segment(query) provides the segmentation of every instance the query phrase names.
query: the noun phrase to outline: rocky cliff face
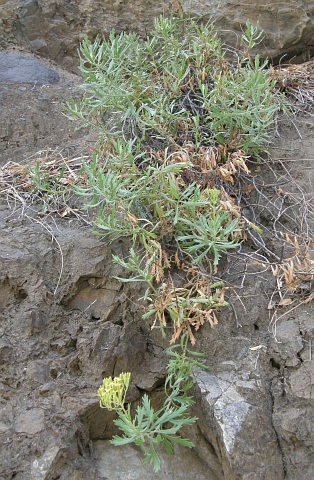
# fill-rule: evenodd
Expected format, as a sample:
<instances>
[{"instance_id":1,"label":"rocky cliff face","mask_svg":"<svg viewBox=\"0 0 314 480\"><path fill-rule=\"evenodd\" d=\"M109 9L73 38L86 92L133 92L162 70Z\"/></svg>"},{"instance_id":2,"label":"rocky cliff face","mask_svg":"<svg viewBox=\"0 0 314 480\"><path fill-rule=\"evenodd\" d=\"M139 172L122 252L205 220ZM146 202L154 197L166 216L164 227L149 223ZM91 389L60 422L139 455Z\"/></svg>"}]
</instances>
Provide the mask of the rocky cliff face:
<instances>
[{"instance_id":1,"label":"rocky cliff face","mask_svg":"<svg viewBox=\"0 0 314 480\"><path fill-rule=\"evenodd\" d=\"M0 248L0 359L2 407L0 418L1 451L0 476L6 480L77 480L96 479L186 480L192 478L200 480L281 480L312 480L314 471L313 364L312 355L313 329L313 304L304 305L277 321L275 330L270 328L268 304L275 280L265 273L241 278L239 286L239 270L231 271L227 280L240 288L229 297L234 310L224 309L215 330L205 325L197 338L199 350L206 353L207 372L195 372L195 413L199 418L197 425L188 432L197 447L191 451L177 449L174 457L162 456L162 469L156 475L142 466L140 453L132 446L113 448L108 440L114 432L111 413L99 409L96 392L103 376L113 375L127 369L133 373L129 399L136 402L142 391L148 391L157 406L160 400L165 369L164 349L168 343L148 323L141 320L141 307L136 303L140 292L120 284L111 277L122 274L111 262L111 253L122 255L128 250L120 241L110 248L94 237L89 226L74 217L56 218L53 212L31 205L32 197L16 196L14 185L5 183L6 162L12 160L25 163L35 158L34 151L46 144L59 145L59 149L38 152L37 157L52 161L56 155L80 155L85 148L83 132L74 133L60 109L60 102L72 94L78 79L58 68L59 82L44 86L31 83L0 85L5 108L2 112L3 123L11 125L1 143L0 170L1 205L0 212L1 241ZM301 114L296 128L290 122L282 122L273 152L274 158L283 159L291 166L294 179L289 188L310 196L314 178L311 160L313 156L313 129L311 115ZM42 110L47 101L53 103L53 111ZM265 178L262 170L256 182L263 182ZM19 123L21 114L25 123Z\"/></svg>"},{"instance_id":2,"label":"rocky cliff face","mask_svg":"<svg viewBox=\"0 0 314 480\"><path fill-rule=\"evenodd\" d=\"M136 31L143 35L147 34L152 26L153 18L168 10L172 2L161 0L135 0L98 0L92 1L56 0L0 0L0 37L2 49L12 44L21 46L55 61L66 68L75 70L77 66L77 51L79 43L86 33L91 39L98 35L106 35L113 27L118 31ZM265 38L259 49L261 55L278 61L282 56L284 60L296 56L306 61L314 50L313 32L314 0L288 0L284 2L258 2L251 0L240 2L233 0L194 0L185 2L185 10L199 16L205 21L213 21L222 39L232 47L236 47L243 26L248 18L254 24L258 21L265 34Z\"/></svg>"},{"instance_id":3,"label":"rocky cliff face","mask_svg":"<svg viewBox=\"0 0 314 480\"><path fill-rule=\"evenodd\" d=\"M270 324L269 301L276 281L268 274L231 269L227 280L237 288L228 292L232 308L223 310L215 330L205 326L197 337L199 350L205 352L208 371L194 374L195 413L200 419L188 433L197 447L192 450L177 449L173 457L162 456L162 469L157 475L142 466L141 456L135 447L114 448L108 443L114 431L111 414L99 408L96 391L104 376L117 374L126 369L133 372L129 400L136 403L142 391L148 392L156 406L160 402L165 371L165 349L167 342L141 318L142 311L137 302L140 291L112 278L122 273L111 262L112 253L123 255L128 249L122 241L108 247L92 234L88 218L65 214L63 218L32 203L32 196L18 196L14 184L5 182L6 163L12 161L27 164L30 160L44 157L48 163L58 156L66 158L86 154L87 132L75 132L61 112L61 103L75 93L79 78L54 64L40 61L40 69L31 50L72 69L77 65L76 48L83 32L93 36L111 28L149 30L153 15L161 13L166 2L136 2L8 1L0 0L0 19L1 45L11 51L26 49L30 70L8 81L8 67L0 79L1 116L0 135L0 384L1 401L0 422L0 478L6 480L135 480L282 480L312 480L314 475L314 420L313 303L301 305ZM220 18L216 20L222 31L237 27L249 17L258 20L267 33L265 47L268 55L297 54L311 47L311 2L289 2L258 7L248 0L244 5L220 2ZM286 192L308 199L311 216L314 179L313 160L313 114L300 111L293 124L284 119L280 122L271 152L275 166L282 160L291 174L289 182L282 181ZM195 12L208 16L218 14L215 2L190 2ZM256 168L256 182L262 184L270 172ZM284 180L286 171L279 166L279 177ZM46 79L42 85L38 80L39 70ZM265 223L273 221L264 209ZM299 211L299 221L304 223L304 211ZM250 2L253 14L247 15Z\"/></svg>"}]
</instances>

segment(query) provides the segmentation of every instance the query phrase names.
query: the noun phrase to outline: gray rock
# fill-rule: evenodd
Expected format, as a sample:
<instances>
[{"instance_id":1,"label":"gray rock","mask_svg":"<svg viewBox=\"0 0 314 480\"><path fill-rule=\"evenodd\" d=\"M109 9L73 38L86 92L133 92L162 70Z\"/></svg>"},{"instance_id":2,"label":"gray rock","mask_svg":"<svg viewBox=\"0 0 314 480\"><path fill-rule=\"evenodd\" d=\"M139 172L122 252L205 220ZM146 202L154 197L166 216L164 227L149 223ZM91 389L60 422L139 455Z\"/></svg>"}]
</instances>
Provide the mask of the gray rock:
<instances>
[{"instance_id":1,"label":"gray rock","mask_svg":"<svg viewBox=\"0 0 314 480\"><path fill-rule=\"evenodd\" d=\"M45 40L40 38L30 41L30 43L32 47L32 49L36 51L41 49L47 47L47 44Z\"/></svg>"},{"instance_id":2,"label":"gray rock","mask_svg":"<svg viewBox=\"0 0 314 480\"><path fill-rule=\"evenodd\" d=\"M57 456L60 449L56 446L52 446L51 448L47 449L42 457L33 460L31 468L32 479L37 480L43 480L47 478L47 474L53 462Z\"/></svg>"},{"instance_id":3,"label":"gray rock","mask_svg":"<svg viewBox=\"0 0 314 480\"><path fill-rule=\"evenodd\" d=\"M4 364L10 361L11 361L13 354L13 348L10 342L3 338L0 338L0 365Z\"/></svg>"},{"instance_id":4,"label":"gray rock","mask_svg":"<svg viewBox=\"0 0 314 480\"><path fill-rule=\"evenodd\" d=\"M288 403L284 404L277 400L274 409L274 414L273 418L281 448L284 453L286 468L286 478L290 480L300 479L301 480L313 480L314 450L313 446L314 426L314 421L313 402L301 403L293 399Z\"/></svg>"},{"instance_id":5,"label":"gray rock","mask_svg":"<svg viewBox=\"0 0 314 480\"><path fill-rule=\"evenodd\" d=\"M11 429L13 420L12 406L8 403L6 404L1 406L0 413L0 435L7 432L7 431Z\"/></svg>"},{"instance_id":6,"label":"gray rock","mask_svg":"<svg viewBox=\"0 0 314 480\"><path fill-rule=\"evenodd\" d=\"M142 462L142 457L140 451L132 445L126 445L119 448L119 467L117 467L116 448L107 441L100 440L93 443L93 458L100 478L106 478L112 480L135 480L139 479L152 480L220 480L210 468L196 456L192 450L176 447L175 452L173 456L162 455L161 460L161 468L158 473L154 473L151 468L145 468Z\"/></svg>"},{"instance_id":7,"label":"gray rock","mask_svg":"<svg viewBox=\"0 0 314 480\"><path fill-rule=\"evenodd\" d=\"M302 350L304 346L302 336L300 332L300 326L292 319L291 319L280 322L276 326L276 337L271 338L271 345L273 356L277 360L281 359L285 359L285 366L293 367L298 365L300 363L300 359L298 355Z\"/></svg>"},{"instance_id":8,"label":"gray rock","mask_svg":"<svg viewBox=\"0 0 314 480\"><path fill-rule=\"evenodd\" d=\"M314 0L288 0L284 2L258 2L251 0L240 3L236 0L193 0L191 9L194 13L214 22L215 27L224 42L233 47L237 46L247 19L255 26L258 21L260 27L264 32L264 40L256 50L263 56L277 60L283 55L286 59L296 55L304 54L304 60L314 52L313 32L314 26L313 16L314 10ZM189 4L187 1L187 9Z\"/></svg>"},{"instance_id":9,"label":"gray rock","mask_svg":"<svg viewBox=\"0 0 314 480\"><path fill-rule=\"evenodd\" d=\"M204 418L202 424L208 424L205 428L210 443L215 446L216 451L220 452L225 479L232 480L239 478L243 480L258 480L265 478L280 480L284 478L281 455L278 448L276 435L271 422L271 416L267 409L266 394L258 380L244 380L234 372L223 371L216 375L201 371L196 371L194 375L195 381L201 395L200 401L202 406Z\"/></svg>"},{"instance_id":10,"label":"gray rock","mask_svg":"<svg viewBox=\"0 0 314 480\"><path fill-rule=\"evenodd\" d=\"M44 410L40 408L33 408L22 412L16 417L15 422L15 431L18 433L25 433L31 435L35 434L43 430L45 426L44 419Z\"/></svg>"},{"instance_id":11,"label":"gray rock","mask_svg":"<svg viewBox=\"0 0 314 480\"><path fill-rule=\"evenodd\" d=\"M33 58L4 52L0 52L0 84L19 84L28 83L37 85L52 84L59 82L59 76L57 72L48 67L42 62Z\"/></svg>"},{"instance_id":12,"label":"gray rock","mask_svg":"<svg viewBox=\"0 0 314 480\"><path fill-rule=\"evenodd\" d=\"M291 394L295 397L302 399L309 399L314 400L314 393L313 389L314 379L314 363L312 362L306 363L308 364L302 363L300 367L290 373L290 382Z\"/></svg>"}]
</instances>

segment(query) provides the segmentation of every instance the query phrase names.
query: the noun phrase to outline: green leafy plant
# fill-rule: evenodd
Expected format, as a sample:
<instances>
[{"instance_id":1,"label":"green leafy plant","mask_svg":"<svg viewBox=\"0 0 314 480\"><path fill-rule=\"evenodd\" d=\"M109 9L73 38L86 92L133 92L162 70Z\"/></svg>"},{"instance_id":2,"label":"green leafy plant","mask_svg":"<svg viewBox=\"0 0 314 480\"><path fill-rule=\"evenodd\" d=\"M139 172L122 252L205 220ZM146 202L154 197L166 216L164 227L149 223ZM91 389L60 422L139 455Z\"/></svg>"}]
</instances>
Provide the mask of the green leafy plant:
<instances>
[{"instance_id":1,"label":"green leafy plant","mask_svg":"<svg viewBox=\"0 0 314 480\"><path fill-rule=\"evenodd\" d=\"M93 160L83 168L87 186L77 192L86 199L86 208L97 207L98 212L95 223L100 235L112 241L122 236L132 237L135 242L140 242L148 252L152 248L149 243L157 241L168 249L176 247L184 254L192 256L192 264L208 263L217 267L221 253L238 246L241 235L238 216L232 208L225 208L219 198L213 203L210 191L216 192L229 152L237 152L245 165L245 154L251 152L258 153L268 141L275 114L279 107L272 93L273 84L256 56L254 64L232 66L225 61L221 45L211 27L181 17L156 18L153 34L144 41L135 34L116 34L113 30L107 42L97 39L92 43L85 37L81 47L81 71L85 82L82 86L85 93L81 101L68 103L67 110L69 116L96 130L99 138ZM248 22L242 38L248 52L260 38L258 29ZM211 175L211 165L200 164L200 157L211 157L219 145L217 161L222 167L216 178ZM236 167L229 176L234 175L241 167Z\"/></svg>"},{"instance_id":2,"label":"green leafy plant","mask_svg":"<svg viewBox=\"0 0 314 480\"><path fill-rule=\"evenodd\" d=\"M253 147L260 151L269 139L269 128L272 124L271 120L279 107L271 92L273 84L258 57L248 59L249 52L260 39L260 32L248 22L242 37L245 48L240 63L234 67L225 60L221 45L211 26L199 24L194 19L183 20L161 17L155 20L155 29L152 35L144 42L135 34L116 34L113 30L108 41L97 40L91 43L86 37L81 46L81 70L85 82L83 86L86 93L82 101L68 103L68 112L74 118L78 118L86 125L97 129L102 141L122 136L126 139L136 139L137 149L149 142L151 147L157 141L173 146L185 139L194 141L198 144L232 141L232 147L248 151Z\"/></svg>"},{"instance_id":3,"label":"green leafy plant","mask_svg":"<svg viewBox=\"0 0 314 480\"><path fill-rule=\"evenodd\" d=\"M225 304L223 284L215 277L221 256L238 247L242 241L244 228L259 228L241 216L241 208L234 202L233 187L240 172L248 173L247 160L250 155L262 152L269 141L272 126L280 104L273 92L274 83L257 55L254 59L251 50L262 39L259 30L248 22L242 36L243 50L235 66L225 60L223 48L212 28L184 15L178 1L178 15L156 18L152 35L144 40L135 34L111 32L109 39L90 41L86 36L80 49L80 69L84 79L82 100L67 102L67 115L98 134L91 162L85 162L82 171L83 183L75 190L85 200L85 208L94 211L95 233L110 242L122 237L132 238L128 259L113 255L113 261L123 267L127 274L119 279L123 282L142 282L147 286L142 298L145 305L143 319L152 322L152 328L158 326L164 335L172 328L170 343L175 346L167 352L173 357L168 365L165 386L166 400L158 412L153 409L147 395L132 417L130 404L125 408L125 396L130 378L126 373L113 380L106 378L99 392L102 407L117 410L116 424L124 435L112 439L115 446L133 442L143 450L146 463L153 463L155 471L161 466L155 447L161 443L170 454L176 442L190 447L192 443L176 435L180 427L195 422L186 412L193 400L186 394L191 387L189 378L192 366L198 364L187 346L188 339L195 345L195 333L206 321L213 327L217 322L216 314ZM180 350L176 343L181 337Z\"/></svg>"},{"instance_id":4,"label":"green leafy plant","mask_svg":"<svg viewBox=\"0 0 314 480\"><path fill-rule=\"evenodd\" d=\"M207 256L210 251L213 255L213 264L217 267L222 252L235 248L239 245L234 240L236 233L240 231L238 227L238 219L230 220L230 214L219 207L219 203L220 191L216 189L207 189L203 191L202 197L207 200L207 208L202 213L197 215L195 210L187 217L182 218L179 227L180 235L176 238L183 251L193 255L192 264L199 264Z\"/></svg>"},{"instance_id":5,"label":"green leafy plant","mask_svg":"<svg viewBox=\"0 0 314 480\"><path fill-rule=\"evenodd\" d=\"M117 378L105 378L98 392L101 407L117 412L118 417L114 422L121 431L123 436L115 435L111 441L114 445L119 446L133 443L139 447L144 455L144 464L152 464L155 471L160 469L160 458L158 454L158 447L162 445L168 454L172 454L174 445L178 444L190 448L194 446L192 442L178 435L178 431L184 426L188 426L194 423L198 418L189 416L188 409L194 402L192 397L187 395L192 386L190 378L193 367L205 368L201 360L202 355L187 348L188 336L182 336L180 344L172 346L166 351L170 358L167 369L167 376L165 382L165 401L161 409L155 410L151 405L149 397L145 394L142 399L142 403L137 407L134 415L132 415L130 404L125 405L125 399L131 376L131 373L121 373Z\"/></svg>"},{"instance_id":6,"label":"green leafy plant","mask_svg":"<svg viewBox=\"0 0 314 480\"><path fill-rule=\"evenodd\" d=\"M37 161L34 166L28 168L28 174L32 182L35 191L44 195L55 195L62 194L65 190L65 186L62 181L64 177L65 167L63 166L60 171L53 173L49 171L41 161Z\"/></svg>"},{"instance_id":7,"label":"green leafy plant","mask_svg":"<svg viewBox=\"0 0 314 480\"><path fill-rule=\"evenodd\" d=\"M242 42L243 46L242 61L248 61L254 68L254 62L252 62L252 57L251 52L254 47L262 42L264 38L263 31L259 27L259 21L255 26L251 24L250 20L248 19L245 26L245 30L242 30ZM256 58L259 59L258 55Z\"/></svg>"},{"instance_id":8,"label":"green leafy plant","mask_svg":"<svg viewBox=\"0 0 314 480\"><path fill-rule=\"evenodd\" d=\"M72 200L77 199L73 187L80 177L81 165L74 159L65 161L61 153L55 156L55 152L46 151L41 153L45 153L45 156L31 161L24 169L24 173L27 180L25 185L32 191L32 197L39 199L43 207L43 213L48 214L53 211L64 217L76 211L76 207L72 207Z\"/></svg>"}]
</instances>

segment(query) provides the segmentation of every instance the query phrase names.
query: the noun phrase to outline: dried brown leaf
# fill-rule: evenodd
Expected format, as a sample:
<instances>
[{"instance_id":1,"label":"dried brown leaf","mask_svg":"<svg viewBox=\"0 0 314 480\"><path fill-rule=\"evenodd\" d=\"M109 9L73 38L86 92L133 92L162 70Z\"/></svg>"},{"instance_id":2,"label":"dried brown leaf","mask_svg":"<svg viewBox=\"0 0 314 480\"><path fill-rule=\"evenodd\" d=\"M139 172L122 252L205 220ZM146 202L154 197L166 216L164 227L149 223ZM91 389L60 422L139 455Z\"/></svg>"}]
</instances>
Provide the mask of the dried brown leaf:
<instances>
[{"instance_id":1,"label":"dried brown leaf","mask_svg":"<svg viewBox=\"0 0 314 480\"><path fill-rule=\"evenodd\" d=\"M293 301L293 299L291 298L284 298L279 301L278 306L284 307L291 304Z\"/></svg>"}]
</instances>

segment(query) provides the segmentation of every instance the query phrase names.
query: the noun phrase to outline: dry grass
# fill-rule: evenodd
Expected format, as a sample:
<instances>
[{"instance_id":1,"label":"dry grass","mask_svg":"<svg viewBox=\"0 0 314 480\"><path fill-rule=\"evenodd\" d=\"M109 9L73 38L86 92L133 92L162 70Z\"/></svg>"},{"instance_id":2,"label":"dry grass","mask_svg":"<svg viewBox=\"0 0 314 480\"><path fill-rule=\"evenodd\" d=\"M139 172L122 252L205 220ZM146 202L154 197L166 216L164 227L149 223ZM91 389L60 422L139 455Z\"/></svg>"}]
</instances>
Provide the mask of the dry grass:
<instances>
[{"instance_id":1,"label":"dry grass","mask_svg":"<svg viewBox=\"0 0 314 480\"><path fill-rule=\"evenodd\" d=\"M42 209L38 213L47 215L56 214L62 217L67 217L74 216L86 219L86 215L81 210L79 200L73 190L74 185L84 185L84 177L81 172L84 157L64 157L62 148L41 150L21 163L10 161L0 168L0 195L5 197L9 206L15 211L16 209L41 205Z\"/></svg>"},{"instance_id":2,"label":"dry grass","mask_svg":"<svg viewBox=\"0 0 314 480\"><path fill-rule=\"evenodd\" d=\"M314 97L314 58L310 61L299 65L281 65L277 67L271 68L271 77L276 80L276 87L285 92L293 97L299 102L306 106L313 107Z\"/></svg>"}]
</instances>

